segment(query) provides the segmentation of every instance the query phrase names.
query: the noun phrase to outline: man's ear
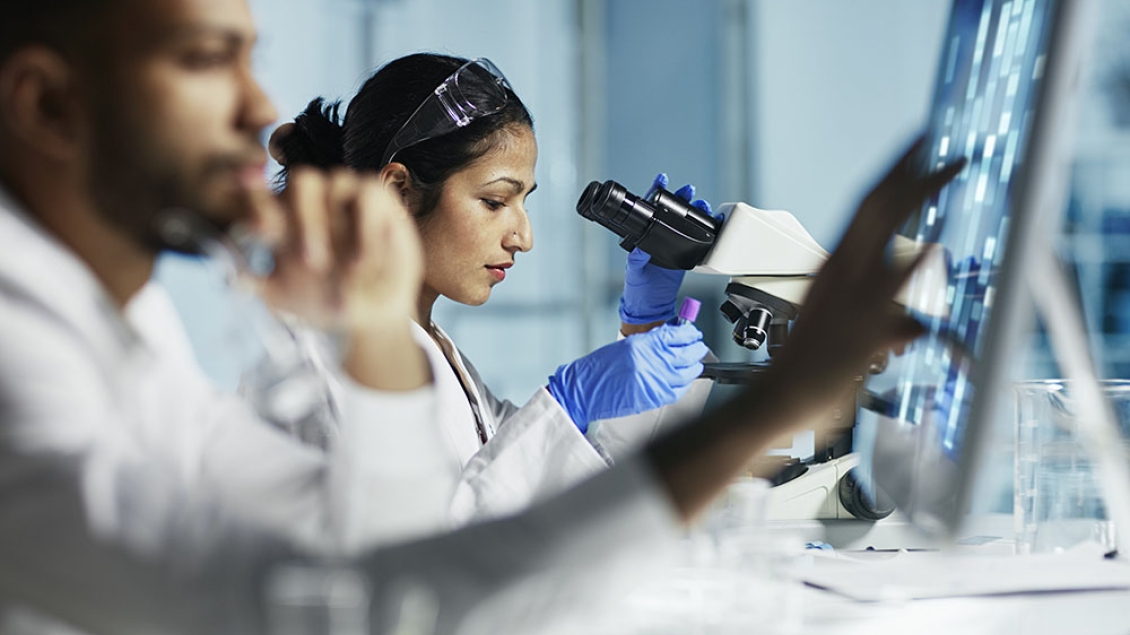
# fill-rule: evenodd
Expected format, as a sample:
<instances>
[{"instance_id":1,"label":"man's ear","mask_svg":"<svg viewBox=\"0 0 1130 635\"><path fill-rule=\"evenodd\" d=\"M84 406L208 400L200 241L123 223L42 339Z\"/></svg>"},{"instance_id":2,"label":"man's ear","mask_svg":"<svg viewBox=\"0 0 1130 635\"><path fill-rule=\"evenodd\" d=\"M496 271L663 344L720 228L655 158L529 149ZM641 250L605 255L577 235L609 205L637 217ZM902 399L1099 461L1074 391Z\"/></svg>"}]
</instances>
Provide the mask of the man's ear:
<instances>
[{"instance_id":1,"label":"man's ear","mask_svg":"<svg viewBox=\"0 0 1130 635\"><path fill-rule=\"evenodd\" d=\"M80 109L76 105L77 78L73 67L59 54L44 46L29 46L10 55L0 68L0 123L5 129L5 135L56 159L70 159L78 153L81 138Z\"/></svg>"}]
</instances>

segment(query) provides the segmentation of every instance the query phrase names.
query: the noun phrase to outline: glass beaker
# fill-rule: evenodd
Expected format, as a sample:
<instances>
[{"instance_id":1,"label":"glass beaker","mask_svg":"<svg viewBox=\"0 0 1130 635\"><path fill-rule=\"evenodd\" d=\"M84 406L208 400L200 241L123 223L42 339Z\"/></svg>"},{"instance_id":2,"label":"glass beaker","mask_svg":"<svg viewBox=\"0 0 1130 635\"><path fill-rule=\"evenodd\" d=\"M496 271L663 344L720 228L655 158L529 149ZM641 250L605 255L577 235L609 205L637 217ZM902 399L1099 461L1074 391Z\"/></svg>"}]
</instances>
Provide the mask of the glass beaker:
<instances>
[{"instance_id":1,"label":"glass beaker","mask_svg":"<svg viewBox=\"0 0 1130 635\"><path fill-rule=\"evenodd\" d=\"M361 573L348 567L325 563L296 564L277 566L270 572L265 590L267 628L270 635L365 635L369 634L370 584Z\"/></svg>"},{"instance_id":2,"label":"glass beaker","mask_svg":"<svg viewBox=\"0 0 1130 635\"><path fill-rule=\"evenodd\" d=\"M1114 527L1107 515L1094 459L1086 449L1079 431L1078 411L1071 381L1053 379L1019 382L1016 386L1016 443L1014 491L1014 524L1017 553L1024 554L1065 550L1087 541L1097 543L1108 551L1115 549ZM1103 393L1110 405L1128 451L1130 442L1130 380L1105 380L1100 382Z\"/></svg>"}]
</instances>

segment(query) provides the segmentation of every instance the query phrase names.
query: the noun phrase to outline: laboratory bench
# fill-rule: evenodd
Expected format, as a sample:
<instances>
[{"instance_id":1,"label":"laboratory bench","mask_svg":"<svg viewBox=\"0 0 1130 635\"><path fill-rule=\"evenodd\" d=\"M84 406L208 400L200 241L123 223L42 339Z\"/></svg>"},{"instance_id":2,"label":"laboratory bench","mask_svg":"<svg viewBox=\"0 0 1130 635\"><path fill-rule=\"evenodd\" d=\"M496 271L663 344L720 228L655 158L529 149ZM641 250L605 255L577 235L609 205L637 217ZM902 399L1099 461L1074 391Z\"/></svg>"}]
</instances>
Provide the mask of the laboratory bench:
<instances>
[{"instance_id":1,"label":"laboratory bench","mask_svg":"<svg viewBox=\"0 0 1130 635\"><path fill-rule=\"evenodd\" d=\"M915 633L1038 635L1130 635L1130 562L1105 559L1098 545L1084 545L1068 554L1012 555L1011 515L998 514L972 521L965 543L939 550L919 542L900 549L884 547L913 534L901 521L851 529L848 521L830 521L848 546L835 549L823 542L813 542L820 528L808 522L775 523L757 538L759 547L725 545L729 540L701 532L688 536L680 546L679 563L603 613L574 615L552 634L619 635L717 635L763 633L806 635Z\"/></svg>"}]
</instances>

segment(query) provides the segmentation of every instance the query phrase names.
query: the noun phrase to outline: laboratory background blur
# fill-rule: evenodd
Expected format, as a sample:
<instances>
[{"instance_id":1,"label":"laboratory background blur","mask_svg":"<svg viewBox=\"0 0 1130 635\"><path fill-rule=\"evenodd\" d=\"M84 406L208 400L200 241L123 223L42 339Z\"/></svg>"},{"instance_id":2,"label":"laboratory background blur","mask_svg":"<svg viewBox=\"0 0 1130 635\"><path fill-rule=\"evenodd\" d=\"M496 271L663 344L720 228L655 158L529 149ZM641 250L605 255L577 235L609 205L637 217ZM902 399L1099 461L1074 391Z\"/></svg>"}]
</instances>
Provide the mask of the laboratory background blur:
<instances>
[{"instance_id":1,"label":"laboratory background blur","mask_svg":"<svg viewBox=\"0 0 1130 635\"><path fill-rule=\"evenodd\" d=\"M833 248L857 201L879 172L923 125L950 0L492 0L250 0L262 34L257 63L259 77L280 110L280 123L292 119L315 96L347 100L375 67L404 54L424 50L491 59L503 70L534 116L539 148L538 191L528 200L536 243L482 308L440 302L435 317L467 354L497 395L523 403L556 367L616 338L617 310L625 256L612 232L578 217L573 206L588 181L614 179L641 195L659 170L669 173L674 187L690 181L709 202L744 201L759 208L788 210L829 250ZM1073 186L1059 249L1076 274L1095 353L1106 377L1130 377L1130 37L1130 0L1104 0L1104 15L1074 160ZM167 258L157 272L181 310L202 366L225 388L235 388L241 371L254 362L258 349L217 273L190 259ZM730 342L731 327L715 309L722 302L725 279L691 274L682 290L705 303L698 322L713 350L726 361L748 360L752 355ZM1042 337L1037 333L1027 351L1018 351L1018 374L1033 378L1059 375ZM1011 458L998 456L1001 473L987 504L1011 505ZM998 455L1011 452L1011 418L1005 416L995 448Z\"/></svg>"}]
</instances>

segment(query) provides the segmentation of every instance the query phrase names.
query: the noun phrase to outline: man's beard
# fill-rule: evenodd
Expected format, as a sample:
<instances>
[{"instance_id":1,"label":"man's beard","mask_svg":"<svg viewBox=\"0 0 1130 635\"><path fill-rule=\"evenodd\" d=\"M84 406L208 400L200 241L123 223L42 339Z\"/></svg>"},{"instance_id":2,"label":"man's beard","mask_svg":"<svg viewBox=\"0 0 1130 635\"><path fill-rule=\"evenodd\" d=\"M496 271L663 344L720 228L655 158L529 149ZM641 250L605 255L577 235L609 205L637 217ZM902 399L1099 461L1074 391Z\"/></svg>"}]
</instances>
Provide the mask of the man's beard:
<instances>
[{"instance_id":1,"label":"man's beard","mask_svg":"<svg viewBox=\"0 0 1130 635\"><path fill-rule=\"evenodd\" d=\"M130 124L123 116L111 112L103 114L96 123L92 166L89 176L89 186L97 209L107 221L125 233L136 244L154 255L169 251L192 255L203 255L202 247L197 240L187 240L167 230L166 222L169 218L191 216L195 227L207 226L217 233L227 232L237 214L231 209L218 209L216 202L210 202L204 197L210 177L231 170L234 163L232 159L213 159L195 172L184 165L175 165L166 158L176 150L162 152L159 148L145 145L149 135Z\"/></svg>"}]
</instances>

